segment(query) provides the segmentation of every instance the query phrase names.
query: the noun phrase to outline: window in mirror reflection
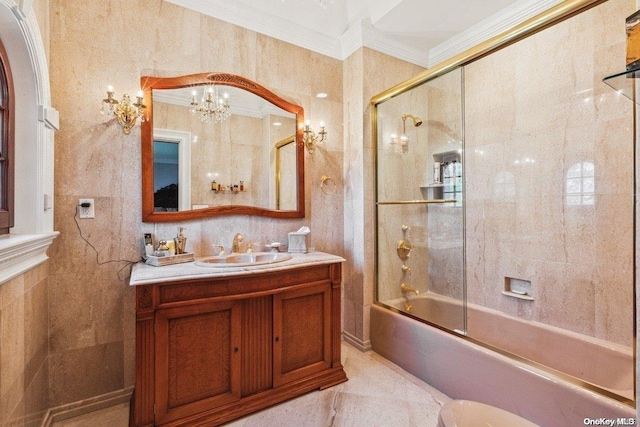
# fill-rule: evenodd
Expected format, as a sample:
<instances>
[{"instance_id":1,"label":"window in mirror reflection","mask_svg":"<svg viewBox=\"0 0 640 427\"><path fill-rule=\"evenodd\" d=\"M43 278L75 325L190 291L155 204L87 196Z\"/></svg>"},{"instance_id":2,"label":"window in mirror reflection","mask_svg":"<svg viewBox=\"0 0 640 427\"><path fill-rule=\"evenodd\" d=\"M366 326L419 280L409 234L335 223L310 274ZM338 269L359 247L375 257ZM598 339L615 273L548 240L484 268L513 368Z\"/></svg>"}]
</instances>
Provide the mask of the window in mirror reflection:
<instances>
[{"instance_id":1,"label":"window in mirror reflection","mask_svg":"<svg viewBox=\"0 0 640 427\"><path fill-rule=\"evenodd\" d=\"M154 129L154 210L158 212L167 212L182 211L191 209L191 187L190 183L191 165L191 133L182 131L162 129Z\"/></svg>"},{"instance_id":2,"label":"window in mirror reflection","mask_svg":"<svg viewBox=\"0 0 640 427\"><path fill-rule=\"evenodd\" d=\"M156 211L178 211L178 194L179 172L179 144L172 142L154 140L154 206Z\"/></svg>"}]
</instances>

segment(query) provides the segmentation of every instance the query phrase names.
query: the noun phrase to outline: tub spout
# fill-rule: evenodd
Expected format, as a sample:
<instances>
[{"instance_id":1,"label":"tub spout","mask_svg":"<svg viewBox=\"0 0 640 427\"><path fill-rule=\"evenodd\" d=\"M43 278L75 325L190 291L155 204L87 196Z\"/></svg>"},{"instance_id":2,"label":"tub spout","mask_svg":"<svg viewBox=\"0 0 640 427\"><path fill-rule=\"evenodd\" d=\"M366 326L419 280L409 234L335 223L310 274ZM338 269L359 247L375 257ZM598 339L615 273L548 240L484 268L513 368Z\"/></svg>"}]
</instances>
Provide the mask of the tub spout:
<instances>
[{"instance_id":1,"label":"tub spout","mask_svg":"<svg viewBox=\"0 0 640 427\"><path fill-rule=\"evenodd\" d=\"M409 286L404 283L402 283L400 289L402 293L415 293L416 297L417 296L419 295L419 291L416 289Z\"/></svg>"}]
</instances>

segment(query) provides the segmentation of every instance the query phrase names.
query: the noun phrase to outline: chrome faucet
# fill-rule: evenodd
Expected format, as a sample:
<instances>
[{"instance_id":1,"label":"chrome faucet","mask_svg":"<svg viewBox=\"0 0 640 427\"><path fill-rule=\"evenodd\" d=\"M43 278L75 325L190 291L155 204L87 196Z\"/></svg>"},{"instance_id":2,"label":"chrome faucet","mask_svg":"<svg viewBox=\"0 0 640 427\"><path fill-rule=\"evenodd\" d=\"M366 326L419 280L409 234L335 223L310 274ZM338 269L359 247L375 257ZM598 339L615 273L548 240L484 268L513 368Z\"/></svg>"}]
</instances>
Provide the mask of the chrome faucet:
<instances>
[{"instance_id":1,"label":"chrome faucet","mask_svg":"<svg viewBox=\"0 0 640 427\"><path fill-rule=\"evenodd\" d=\"M244 239L244 237L239 233L238 233L234 236L233 240L231 252L234 253L239 253L240 251L240 244Z\"/></svg>"},{"instance_id":2,"label":"chrome faucet","mask_svg":"<svg viewBox=\"0 0 640 427\"><path fill-rule=\"evenodd\" d=\"M402 283L400 289L402 293L415 293L416 297L417 296L419 295L419 291L416 289L409 286L404 283Z\"/></svg>"}]
</instances>

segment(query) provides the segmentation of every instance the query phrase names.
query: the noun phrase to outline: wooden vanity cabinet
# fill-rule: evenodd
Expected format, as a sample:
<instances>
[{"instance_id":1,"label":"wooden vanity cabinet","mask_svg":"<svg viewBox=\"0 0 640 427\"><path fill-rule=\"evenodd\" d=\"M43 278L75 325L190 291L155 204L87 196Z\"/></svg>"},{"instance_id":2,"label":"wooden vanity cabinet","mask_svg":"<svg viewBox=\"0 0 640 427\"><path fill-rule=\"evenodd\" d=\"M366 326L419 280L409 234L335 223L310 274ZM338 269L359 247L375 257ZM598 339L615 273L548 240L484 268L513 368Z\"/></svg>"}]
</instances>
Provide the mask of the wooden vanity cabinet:
<instances>
[{"instance_id":1,"label":"wooden vanity cabinet","mask_svg":"<svg viewBox=\"0 0 640 427\"><path fill-rule=\"evenodd\" d=\"M136 383L131 421L133 426L209 426L221 424L316 389L329 387L347 380L340 361L340 332L341 263L334 263L233 277L220 277L136 286Z\"/></svg>"}]
</instances>

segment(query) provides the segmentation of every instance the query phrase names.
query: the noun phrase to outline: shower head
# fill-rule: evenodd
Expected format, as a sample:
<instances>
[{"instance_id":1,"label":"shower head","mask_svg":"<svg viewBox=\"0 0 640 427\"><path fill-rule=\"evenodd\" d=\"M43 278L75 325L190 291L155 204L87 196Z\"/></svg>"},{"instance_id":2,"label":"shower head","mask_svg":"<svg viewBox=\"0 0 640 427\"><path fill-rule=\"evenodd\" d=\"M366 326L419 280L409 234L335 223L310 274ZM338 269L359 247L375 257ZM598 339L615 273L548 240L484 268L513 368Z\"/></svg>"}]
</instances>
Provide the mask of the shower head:
<instances>
[{"instance_id":1,"label":"shower head","mask_svg":"<svg viewBox=\"0 0 640 427\"><path fill-rule=\"evenodd\" d=\"M413 124L416 127L420 126L423 122L421 119L413 115L407 114L403 114L402 117L403 122L405 122L408 117L412 118Z\"/></svg>"}]
</instances>

